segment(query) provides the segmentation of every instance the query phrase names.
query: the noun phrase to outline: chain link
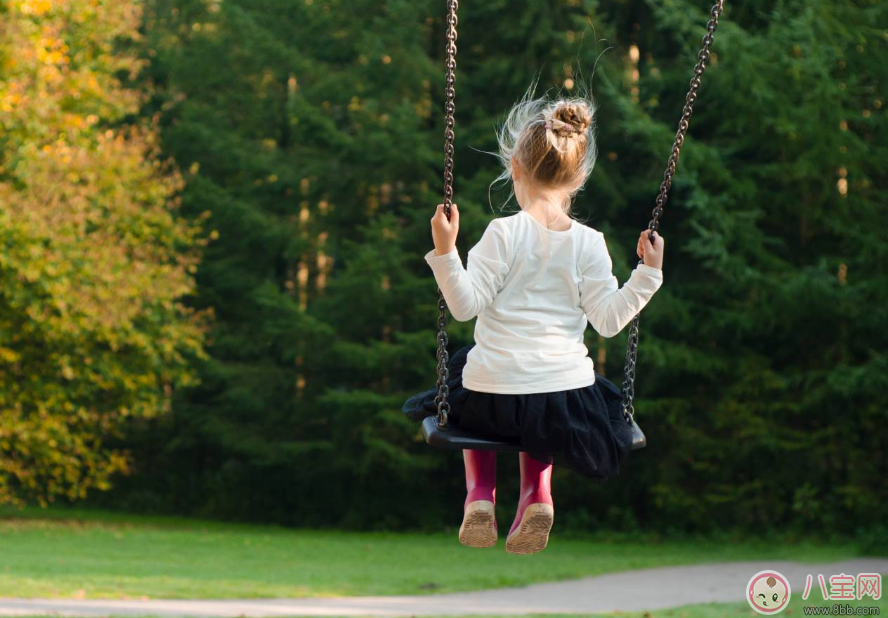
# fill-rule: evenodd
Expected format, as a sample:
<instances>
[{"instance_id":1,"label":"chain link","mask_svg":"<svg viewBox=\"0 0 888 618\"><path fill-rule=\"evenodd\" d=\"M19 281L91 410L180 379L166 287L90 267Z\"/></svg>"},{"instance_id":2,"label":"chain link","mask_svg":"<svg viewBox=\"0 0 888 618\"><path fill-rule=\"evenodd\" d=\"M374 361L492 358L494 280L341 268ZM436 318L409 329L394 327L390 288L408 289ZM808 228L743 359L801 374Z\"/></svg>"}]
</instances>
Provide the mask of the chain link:
<instances>
[{"instance_id":1,"label":"chain link","mask_svg":"<svg viewBox=\"0 0 888 618\"><path fill-rule=\"evenodd\" d=\"M710 19L707 24L707 32L702 41L702 47L697 55L698 61L694 69L694 75L690 81L690 86L668 162L648 227L650 241L654 242L654 232L658 230L660 220L667 202L679 157L689 125L701 80L710 56L710 50L721 14L724 8L724 0L718 0L710 12ZM622 390L624 419L629 423L633 424L635 377L639 332L639 322L640 314L636 314L630 324Z\"/></svg>"},{"instance_id":2,"label":"chain link","mask_svg":"<svg viewBox=\"0 0 888 618\"><path fill-rule=\"evenodd\" d=\"M458 0L447 0L446 61L445 92L445 131L444 154L444 213L450 221L453 196L454 168L455 83ZM449 375L449 354L447 350L448 338L446 333L447 315L447 306L442 291L438 288L438 303L439 315L438 319L437 382L438 393L435 398L439 428L447 426L450 407L448 399L449 389L447 382Z\"/></svg>"}]
</instances>

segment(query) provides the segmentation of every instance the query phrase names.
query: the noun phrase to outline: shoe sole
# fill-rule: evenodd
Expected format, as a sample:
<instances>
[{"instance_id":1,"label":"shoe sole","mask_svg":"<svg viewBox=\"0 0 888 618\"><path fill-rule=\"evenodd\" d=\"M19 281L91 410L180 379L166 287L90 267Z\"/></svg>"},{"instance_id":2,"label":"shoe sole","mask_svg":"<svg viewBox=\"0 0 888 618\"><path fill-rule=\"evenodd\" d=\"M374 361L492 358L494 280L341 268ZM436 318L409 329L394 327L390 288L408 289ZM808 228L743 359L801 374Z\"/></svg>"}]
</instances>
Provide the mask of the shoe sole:
<instances>
[{"instance_id":1,"label":"shoe sole","mask_svg":"<svg viewBox=\"0 0 888 618\"><path fill-rule=\"evenodd\" d=\"M520 525L507 537L506 548L507 552L515 554L531 554L539 552L546 548L548 542L549 534L554 522L554 506L543 503L536 503L528 506L523 513Z\"/></svg>"},{"instance_id":2,"label":"shoe sole","mask_svg":"<svg viewBox=\"0 0 888 618\"><path fill-rule=\"evenodd\" d=\"M465 509L464 518L459 531L459 542L467 547L484 548L494 546L497 542L497 531L495 527L495 508L492 502L484 500L480 500L469 503Z\"/></svg>"}]
</instances>

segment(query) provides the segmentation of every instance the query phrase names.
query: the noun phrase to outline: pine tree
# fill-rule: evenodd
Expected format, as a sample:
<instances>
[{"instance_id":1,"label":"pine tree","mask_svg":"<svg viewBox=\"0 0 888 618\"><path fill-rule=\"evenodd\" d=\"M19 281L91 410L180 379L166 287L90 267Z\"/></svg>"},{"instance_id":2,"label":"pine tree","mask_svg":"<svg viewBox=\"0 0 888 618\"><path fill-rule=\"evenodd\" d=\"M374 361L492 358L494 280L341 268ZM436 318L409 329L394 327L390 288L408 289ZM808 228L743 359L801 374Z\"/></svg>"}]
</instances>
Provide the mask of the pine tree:
<instances>
[{"instance_id":1,"label":"pine tree","mask_svg":"<svg viewBox=\"0 0 888 618\"><path fill-rule=\"evenodd\" d=\"M635 500L629 511L649 521L670 521L685 529L706 529L715 526L793 525L853 531L885 505L885 433L878 428L884 414L885 342L878 325L885 319L880 258L885 250L874 241L881 198L884 194L885 127L879 92L887 73L876 59L887 43L875 24L885 24L886 9L873 3L781 2L745 7L728 6L704 83L662 228L668 244L663 291L643 315L640 422L650 434L651 448L638 458L636 481L648 486L648 495ZM601 167L617 197L634 212L652 202L648 187L669 147L686 81L706 15L688 2L657 2L628 41L638 47L638 82L606 79L603 141L616 145Z\"/></svg>"},{"instance_id":2,"label":"pine tree","mask_svg":"<svg viewBox=\"0 0 888 618\"><path fill-rule=\"evenodd\" d=\"M436 286L421 256L431 248L429 220L441 195L444 6L430 2L310 2L153 0L145 28L156 97L145 113L161 112L164 151L188 171L182 209L194 216L207 210L218 236L197 274L200 309L213 307L217 317L201 387L176 400L173 414L129 439L141 449L141 473L114 497L117 502L308 525L429 526L451 522L463 483L460 457L429 449L398 410L406 396L434 385ZM721 526L866 526L871 515L885 516L884 337L884 250L876 234L885 192L885 116L882 107L885 8L875 2L769 1L727 5L662 224L667 247L664 286L643 313L637 397L638 419L651 441L612 483L590 484L557 470L556 489L565 527L705 530ZM594 87L600 156L589 185L576 199L575 213L606 235L618 278L624 282L635 264L635 240L649 220L708 15L708 3L687 0L565 1L519 4L496 1L461 6L457 79L456 200L463 215L458 247L463 259L492 217L508 213L507 190L488 189L496 174L494 125L534 78L550 95ZM626 334L605 340L589 329L586 340L599 373L620 382ZM451 353L472 340L472 324L449 322ZM503 459L501 497L512 495L515 461ZM397 496L397 510L380 496Z\"/></svg>"},{"instance_id":3,"label":"pine tree","mask_svg":"<svg viewBox=\"0 0 888 618\"><path fill-rule=\"evenodd\" d=\"M416 343L431 337L411 311L418 301L433 306L428 277L405 273L415 257L402 249L417 203L431 202L427 186L435 181L433 148L428 138L433 119L430 78L436 74L426 56L432 29L422 5L414 3L323 3L229 2L222 3L153 1L146 24L151 63L151 84L158 94L145 113L162 112L163 149L187 170L182 210L194 214L211 211L210 224L217 234L197 274L200 308L213 308L215 315L208 362L200 367L201 385L177 401L172 417L148 424L128 441L141 445L142 467L117 496L119 505L206 510L220 516L263 518L292 523L327 524L333 518L376 519L345 492L381 488L367 479L383 469L405 479L432 462L411 457L404 448L415 443L416 427L390 412L399 405L401 372L415 378Z\"/></svg>"}]
</instances>

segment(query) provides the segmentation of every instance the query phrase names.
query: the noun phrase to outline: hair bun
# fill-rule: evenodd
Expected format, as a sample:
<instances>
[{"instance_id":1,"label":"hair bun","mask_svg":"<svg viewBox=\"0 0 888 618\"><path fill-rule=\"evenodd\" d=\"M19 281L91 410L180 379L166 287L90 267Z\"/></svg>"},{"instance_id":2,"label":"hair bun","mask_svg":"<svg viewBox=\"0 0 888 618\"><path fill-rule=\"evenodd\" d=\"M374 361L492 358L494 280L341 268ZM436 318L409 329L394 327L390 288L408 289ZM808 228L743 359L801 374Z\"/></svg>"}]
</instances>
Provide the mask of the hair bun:
<instances>
[{"instance_id":1,"label":"hair bun","mask_svg":"<svg viewBox=\"0 0 888 618\"><path fill-rule=\"evenodd\" d=\"M564 136L575 133L584 134L592 124L592 114L589 108L585 103L579 102L564 102L558 104L552 112L553 130L558 136Z\"/></svg>"}]
</instances>

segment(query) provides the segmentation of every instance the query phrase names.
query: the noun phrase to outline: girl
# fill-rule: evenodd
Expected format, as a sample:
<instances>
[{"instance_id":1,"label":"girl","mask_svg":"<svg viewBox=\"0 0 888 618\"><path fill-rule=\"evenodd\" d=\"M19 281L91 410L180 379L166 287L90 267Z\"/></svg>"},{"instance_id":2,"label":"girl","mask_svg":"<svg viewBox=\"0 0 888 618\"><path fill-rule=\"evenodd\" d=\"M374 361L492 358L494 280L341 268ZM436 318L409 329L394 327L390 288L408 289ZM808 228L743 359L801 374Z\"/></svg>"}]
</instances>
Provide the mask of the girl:
<instances>
[{"instance_id":1,"label":"girl","mask_svg":"<svg viewBox=\"0 0 888 618\"><path fill-rule=\"evenodd\" d=\"M621 390L595 371L583 339L587 321L604 337L615 337L645 305L662 284L663 238L656 234L652 245L645 229L638 238L637 253L643 260L620 289L602 232L574 220L569 214L572 199L590 175L596 156L591 105L583 98L549 100L526 97L513 107L498 134L503 179L511 179L520 211L491 221L477 245L470 249L464 270L456 246L460 212L454 203L449 222L441 204L431 221L435 248L425 255L454 319L463 322L477 316L473 345L462 348L449 360L450 423L486 435L519 440L521 481L518 508L505 545L508 552L527 554L545 549L554 519L550 482L553 462L593 479L615 477L632 444L629 429L621 414ZM464 454L467 494L458 540L471 547L489 547L497 542L495 513L495 452L465 450ZM436 387L408 398L402 411L415 421L436 413Z\"/></svg>"}]
</instances>

